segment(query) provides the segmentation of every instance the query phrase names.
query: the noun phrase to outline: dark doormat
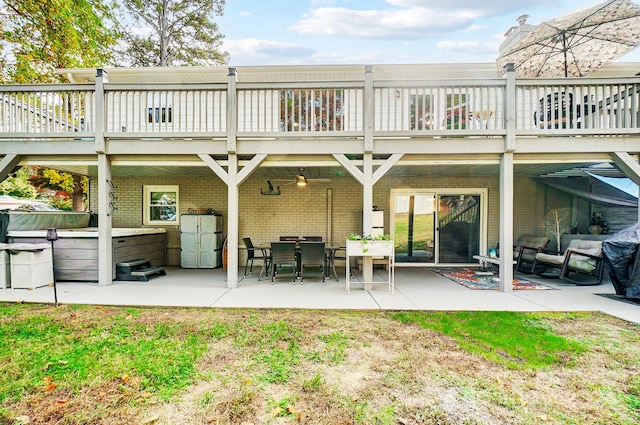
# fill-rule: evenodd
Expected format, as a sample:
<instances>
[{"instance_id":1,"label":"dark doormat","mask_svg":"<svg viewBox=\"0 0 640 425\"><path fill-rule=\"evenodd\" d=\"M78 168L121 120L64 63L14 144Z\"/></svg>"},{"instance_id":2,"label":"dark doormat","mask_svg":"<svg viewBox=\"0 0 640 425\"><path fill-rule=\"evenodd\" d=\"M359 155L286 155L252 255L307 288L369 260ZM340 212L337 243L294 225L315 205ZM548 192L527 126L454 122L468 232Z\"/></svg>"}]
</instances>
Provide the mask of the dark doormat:
<instances>
[{"instance_id":1,"label":"dark doormat","mask_svg":"<svg viewBox=\"0 0 640 425\"><path fill-rule=\"evenodd\" d=\"M603 297L612 299L627 303L638 306L640 306L640 299L634 298L626 298L625 296L614 294L602 293L598 293L600 294L595 294Z\"/></svg>"}]
</instances>

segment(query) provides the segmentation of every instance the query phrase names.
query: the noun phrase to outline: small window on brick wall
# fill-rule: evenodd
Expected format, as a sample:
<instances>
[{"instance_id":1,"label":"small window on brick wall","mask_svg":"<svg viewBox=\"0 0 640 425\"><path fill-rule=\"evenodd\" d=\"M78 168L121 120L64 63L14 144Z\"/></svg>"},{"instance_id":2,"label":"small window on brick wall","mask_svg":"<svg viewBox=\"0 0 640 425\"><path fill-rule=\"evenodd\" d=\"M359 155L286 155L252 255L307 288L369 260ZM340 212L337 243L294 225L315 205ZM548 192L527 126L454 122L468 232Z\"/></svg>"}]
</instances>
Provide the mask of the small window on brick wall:
<instances>
[{"instance_id":1,"label":"small window on brick wall","mask_svg":"<svg viewBox=\"0 0 640 425\"><path fill-rule=\"evenodd\" d=\"M143 225L179 225L179 186L175 185L159 186L154 185L143 187Z\"/></svg>"}]
</instances>

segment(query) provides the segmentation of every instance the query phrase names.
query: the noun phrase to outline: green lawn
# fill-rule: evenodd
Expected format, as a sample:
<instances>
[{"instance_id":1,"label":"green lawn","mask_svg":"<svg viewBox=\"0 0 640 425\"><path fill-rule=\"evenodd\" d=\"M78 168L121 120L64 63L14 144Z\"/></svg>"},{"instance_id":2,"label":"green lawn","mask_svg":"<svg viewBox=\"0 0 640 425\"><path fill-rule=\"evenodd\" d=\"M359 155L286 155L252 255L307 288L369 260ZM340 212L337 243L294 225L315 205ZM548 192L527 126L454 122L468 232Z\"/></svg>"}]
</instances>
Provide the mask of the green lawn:
<instances>
[{"instance_id":1,"label":"green lawn","mask_svg":"<svg viewBox=\"0 0 640 425\"><path fill-rule=\"evenodd\" d=\"M640 420L640 326L596 313L436 312L382 312L160 308L28 305L3 303L0 308L0 424L206 424L399 424L637 424Z\"/></svg>"}]
</instances>

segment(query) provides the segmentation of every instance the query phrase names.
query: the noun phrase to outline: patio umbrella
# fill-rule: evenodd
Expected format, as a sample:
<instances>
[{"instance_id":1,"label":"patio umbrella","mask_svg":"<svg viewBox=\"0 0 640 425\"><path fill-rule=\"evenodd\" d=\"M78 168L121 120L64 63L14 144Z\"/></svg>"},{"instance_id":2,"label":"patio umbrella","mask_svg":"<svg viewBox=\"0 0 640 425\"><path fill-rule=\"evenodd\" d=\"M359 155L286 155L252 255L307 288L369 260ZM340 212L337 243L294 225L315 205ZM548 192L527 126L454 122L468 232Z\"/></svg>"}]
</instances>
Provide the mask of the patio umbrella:
<instances>
[{"instance_id":1,"label":"patio umbrella","mask_svg":"<svg viewBox=\"0 0 640 425\"><path fill-rule=\"evenodd\" d=\"M640 44L640 6L629 0L613 0L570 14L541 23L530 32L517 41L497 58L497 63L500 71L507 63L515 63L516 75L523 77L554 77L565 76L580 77L588 75L595 70L634 49Z\"/></svg>"}]
</instances>

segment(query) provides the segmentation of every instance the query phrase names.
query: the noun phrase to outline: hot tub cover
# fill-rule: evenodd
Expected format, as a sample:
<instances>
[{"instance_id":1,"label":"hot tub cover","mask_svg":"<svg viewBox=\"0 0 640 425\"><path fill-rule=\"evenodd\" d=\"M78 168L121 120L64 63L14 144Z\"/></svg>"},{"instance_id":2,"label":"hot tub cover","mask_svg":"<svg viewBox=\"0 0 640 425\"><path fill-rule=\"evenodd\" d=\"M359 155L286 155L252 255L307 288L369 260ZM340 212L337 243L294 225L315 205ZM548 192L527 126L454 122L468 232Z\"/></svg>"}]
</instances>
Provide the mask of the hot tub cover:
<instances>
[{"instance_id":1,"label":"hot tub cover","mask_svg":"<svg viewBox=\"0 0 640 425\"><path fill-rule=\"evenodd\" d=\"M638 255L640 244L640 222L611 236L603 241L603 251L605 262L609 271L610 278L617 295L621 295L629 298L640 298L640 255Z\"/></svg>"}]
</instances>

